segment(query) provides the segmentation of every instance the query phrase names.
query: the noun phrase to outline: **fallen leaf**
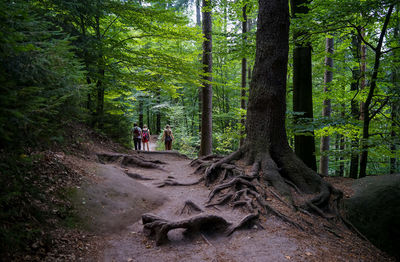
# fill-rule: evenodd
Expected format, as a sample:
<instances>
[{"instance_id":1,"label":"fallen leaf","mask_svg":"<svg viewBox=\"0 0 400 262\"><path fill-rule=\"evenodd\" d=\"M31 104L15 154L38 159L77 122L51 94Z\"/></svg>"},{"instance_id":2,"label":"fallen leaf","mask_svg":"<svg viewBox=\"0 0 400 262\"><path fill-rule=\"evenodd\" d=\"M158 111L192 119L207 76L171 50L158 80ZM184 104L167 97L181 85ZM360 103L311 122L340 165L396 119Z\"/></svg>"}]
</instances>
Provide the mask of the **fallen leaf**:
<instances>
[{"instance_id":1,"label":"fallen leaf","mask_svg":"<svg viewBox=\"0 0 400 262\"><path fill-rule=\"evenodd\" d=\"M285 258L289 260L291 259L291 257L286 255Z\"/></svg>"},{"instance_id":2,"label":"fallen leaf","mask_svg":"<svg viewBox=\"0 0 400 262\"><path fill-rule=\"evenodd\" d=\"M311 256L313 254L309 252L304 253L308 256Z\"/></svg>"}]
</instances>

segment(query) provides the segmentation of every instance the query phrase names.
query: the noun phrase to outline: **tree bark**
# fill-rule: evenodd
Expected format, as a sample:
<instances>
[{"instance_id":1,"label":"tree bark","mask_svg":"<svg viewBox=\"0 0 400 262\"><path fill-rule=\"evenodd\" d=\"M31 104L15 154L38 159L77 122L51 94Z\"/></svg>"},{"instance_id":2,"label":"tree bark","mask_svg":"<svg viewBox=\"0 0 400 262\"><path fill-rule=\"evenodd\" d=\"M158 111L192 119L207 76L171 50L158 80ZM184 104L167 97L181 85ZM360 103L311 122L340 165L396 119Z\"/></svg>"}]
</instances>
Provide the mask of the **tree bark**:
<instances>
[{"instance_id":1,"label":"tree bark","mask_svg":"<svg viewBox=\"0 0 400 262\"><path fill-rule=\"evenodd\" d=\"M289 188L285 184L284 179L290 180L304 192L312 192L323 191L323 182L318 175L309 168L293 153L288 144L285 126L286 98L286 80L288 56L288 45L289 23L288 2L284 0L259 1L258 27L256 45L256 56L250 88L246 122L247 134L244 147L242 149L245 153L249 163L260 162L263 178L284 194L289 194Z\"/></svg>"},{"instance_id":2,"label":"tree bark","mask_svg":"<svg viewBox=\"0 0 400 262\"><path fill-rule=\"evenodd\" d=\"M301 120L309 121L313 119L312 88L312 68L311 53L312 51L310 43L301 43L298 38L299 34L305 32L295 32L294 35L295 46L293 52L293 111L296 113L302 113L302 116L295 115L295 123ZM308 135L295 135L295 152L304 163L311 168L316 171L315 143L314 132L306 132ZM292 15L294 18L298 14L304 14L308 13L308 7L303 5L309 2L308 0L291 0Z\"/></svg>"},{"instance_id":3,"label":"tree bark","mask_svg":"<svg viewBox=\"0 0 400 262\"><path fill-rule=\"evenodd\" d=\"M333 66L333 61L332 57L334 50L334 38L326 38L326 49L327 54L325 58L325 65L326 67L324 77L324 93L328 93L330 89L329 85L333 79L333 74L332 70ZM329 172L328 173L329 165L329 155L328 155L330 144L330 136L322 136L321 139L320 150L321 154L320 159L320 173L325 176L328 176ZM331 114L331 99L324 99L323 103L323 107L322 116L326 118L330 118Z\"/></svg>"},{"instance_id":4,"label":"tree bark","mask_svg":"<svg viewBox=\"0 0 400 262\"><path fill-rule=\"evenodd\" d=\"M392 174L396 173L397 169L397 159L396 155L397 143L397 135L395 131L396 123L398 119L398 113L400 108L399 101L392 101L391 106L391 118L392 122L391 127L392 127L391 134L391 144L390 148L392 156L390 159L390 164L389 173ZM394 39L399 42L400 40L399 35L400 25L399 12L400 4L397 4L396 9L396 17L397 17L393 35ZM392 78L392 82L396 90L400 90L400 78L399 71L398 67L393 67ZM398 50L393 52L394 60L394 64L398 64L400 62L399 59L400 53Z\"/></svg>"},{"instance_id":5,"label":"tree bark","mask_svg":"<svg viewBox=\"0 0 400 262\"><path fill-rule=\"evenodd\" d=\"M103 57L103 53L102 52L101 47L100 47L98 59L98 73L97 80L96 84L97 96L96 121L99 129L103 127L104 102L104 92L105 92L103 80L105 73ZM100 23L100 19L97 15L95 18L96 25L95 23L95 28L97 41L101 42Z\"/></svg>"},{"instance_id":6,"label":"tree bark","mask_svg":"<svg viewBox=\"0 0 400 262\"><path fill-rule=\"evenodd\" d=\"M198 89L198 132L201 133L201 123L202 105L202 87L201 85ZM200 0L196 0L196 26L200 28L202 27L201 20L201 4ZM199 59L201 63L201 58L199 58Z\"/></svg>"},{"instance_id":7,"label":"tree bark","mask_svg":"<svg viewBox=\"0 0 400 262\"><path fill-rule=\"evenodd\" d=\"M246 109L246 89L247 83L246 79L247 61L247 60L244 54L242 60L242 68L241 89L241 109L244 110ZM244 5L242 9L243 18L242 27L242 35L243 37L242 50L243 54L245 51L247 39L247 12L246 14L247 5ZM242 146L244 141L244 137L245 131L244 129L241 133L240 146ZM244 128L245 126L245 116L243 115L241 119L241 123Z\"/></svg>"},{"instance_id":8,"label":"tree bark","mask_svg":"<svg viewBox=\"0 0 400 262\"><path fill-rule=\"evenodd\" d=\"M211 0L202 0L203 10L202 9L203 19L203 25L202 23L203 33L205 38L203 42L203 69L204 75L203 79L202 100L202 107L201 140L199 156L203 156L208 155L212 153L212 84L211 86L212 78L212 29L211 6Z\"/></svg>"},{"instance_id":9,"label":"tree bark","mask_svg":"<svg viewBox=\"0 0 400 262\"><path fill-rule=\"evenodd\" d=\"M143 101L141 96L139 99L139 125L142 129L143 127L144 122L143 119Z\"/></svg>"},{"instance_id":10,"label":"tree bark","mask_svg":"<svg viewBox=\"0 0 400 262\"><path fill-rule=\"evenodd\" d=\"M156 114L156 133L159 134L161 133L161 114L160 109L157 109ZM156 94L157 104L160 104L161 102L161 96L159 88L157 91L156 89Z\"/></svg>"},{"instance_id":11,"label":"tree bark","mask_svg":"<svg viewBox=\"0 0 400 262\"><path fill-rule=\"evenodd\" d=\"M387 29L394 6L395 5L391 5L388 10L380 35L377 47L375 49L375 58L373 72L371 78L370 90L369 90L367 98L363 106L363 110L362 112L364 116L363 129L362 139L361 144L361 148L362 150L360 158L360 170L359 177L361 178L366 176L367 163L368 159L368 148L369 130L370 122L372 119L370 113L370 107L374 94L377 84L377 78L380 65L380 59L382 55L382 51L381 51L385 34Z\"/></svg>"},{"instance_id":12,"label":"tree bark","mask_svg":"<svg viewBox=\"0 0 400 262\"><path fill-rule=\"evenodd\" d=\"M356 99L355 99L359 91L360 74L361 74L359 65L352 68L352 82L350 88L351 91L355 91L356 93L351 101L351 114L354 121L359 121L360 115L359 106ZM358 177L359 155L358 151L359 149L359 142L358 138L352 138L351 143L351 155L350 164L349 177L355 179ZM361 41L359 36L354 34L352 38L352 46L351 48L354 61L360 61Z\"/></svg>"}]
</instances>

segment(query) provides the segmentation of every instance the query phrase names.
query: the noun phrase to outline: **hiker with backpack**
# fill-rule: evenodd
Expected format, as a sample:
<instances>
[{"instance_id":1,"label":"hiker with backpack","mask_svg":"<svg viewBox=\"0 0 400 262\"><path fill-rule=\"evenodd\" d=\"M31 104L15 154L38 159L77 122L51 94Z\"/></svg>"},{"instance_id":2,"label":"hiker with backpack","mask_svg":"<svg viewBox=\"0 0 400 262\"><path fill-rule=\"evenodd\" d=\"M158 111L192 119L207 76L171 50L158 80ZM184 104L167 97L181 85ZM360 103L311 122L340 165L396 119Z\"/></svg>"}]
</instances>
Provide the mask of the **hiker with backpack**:
<instances>
[{"instance_id":1,"label":"hiker with backpack","mask_svg":"<svg viewBox=\"0 0 400 262\"><path fill-rule=\"evenodd\" d=\"M141 150L142 135L142 131L140 127L136 125L138 124L136 123L134 123L134 128L132 129L133 137L134 144L135 150Z\"/></svg>"},{"instance_id":2,"label":"hiker with backpack","mask_svg":"<svg viewBox=\"0 0 400 262\"><path fill-rule=\"evenodd\" d=\"M149 151L150 132L150 131L147 127L147 125L144 125L143 128L142 132L142 136L143 150L146 150L146 144L147 146L147 151Z\"/></svg>"},{"instance_id":3,"label":"hiker with backpack","mask_svg":"<svg viewBox=\"0 0 400 262\"><path fill-rule=\"evenodd\" d=\"M166 141L165 142L165 150L171 150L172 148L172 142L174 138L172 131L169 125L166 125L166 128L164 130L162 140Z\"/></svg>"}]
</instances>

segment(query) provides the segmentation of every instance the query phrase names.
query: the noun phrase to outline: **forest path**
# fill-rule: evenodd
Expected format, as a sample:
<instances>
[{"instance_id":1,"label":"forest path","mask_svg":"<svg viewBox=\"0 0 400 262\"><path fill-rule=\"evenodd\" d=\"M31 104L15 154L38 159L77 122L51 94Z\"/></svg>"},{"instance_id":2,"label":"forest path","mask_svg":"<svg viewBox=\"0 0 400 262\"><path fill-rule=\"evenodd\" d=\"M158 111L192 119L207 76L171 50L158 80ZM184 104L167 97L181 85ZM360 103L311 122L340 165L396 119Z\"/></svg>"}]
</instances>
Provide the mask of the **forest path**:
<instances>
[{"instance_id":1,"label":"forest path","mask_svg":"<svg viewBox=\"0 0 400 262\"><path fill-rule=\"evenodd\" d=\"M155 207L148 195L164 196L164 204L150 212L167 220L181 220L194 215L180 214L186 200L191 200L204 210L204 213L223 216L227 221L237 222L247 214L237 209L233 210L231 207L205 208L204 205L208 197L209 190L202 184L190 186L164 187L158 189L157 184L169 176L180 182L190 182L198 180L198 175L192 175L194 170L190 165L190 159L173 152L156 151L158 152L139 152L139 155L152 160L158 160L169 163L161 166L166 170L149 169L136 167L121 167L116 163L99 166L99 172L104 176L108 172L107 184L115 183L114 179L120 180L121 173L135 182L130 184L132 192L140 192L147 191L141 201L150 205L141 208L139 213L133 213L111 210L101 214L119 225L112 225L111 230L103 230L102 235L99 239L101 243L94 243L93 246L97 246L96 252L90 251L86 261L217 261L289 261L321 261L309 259L310 255L318 252L311 247L300 247L296 238L290 236L290 227L273 217L262 223L266 230L258 228L237 231L229 237L217 235L205 235L198 234L189 238L183 235L181 229L173 230L168 234L170 242L161 246L156 246L154 241L147 238L143 233L143 226L138 215L151 207ZM137 194L118 193L121 187L121 182L117 182L116 187L112 190L114 195L126 195L118 198L118 204L119 210L126 208L131 203L139 203ZM134 173L154 180L136 180L125 175L126 172ZM131 216L132 220L127 223L127 214ZM126 226L124 230L120 230L122 226Z\"/></svg>"},{"instance_id":2,"label":"forest path","mask_svg":"<svg viewBox=\"0 0 400 262\"><path fill-rule=\"evenodd\" d=\"M168 220L177 221L199 214L194 212L190 215L186 213L181 214L185 201L191 200L203 210L202 214L212 214L224 217L227 221L235 223L247 215L239 209L234 209L228 205L206 208L205 204L210 190L202 183L190 186L174 186L156 187L169 176L180 183L188 183L198 180L199 176L193 174L194 168L190 166L191 160L177 152L171 151L154 151L150 152L136 151L131 154L149 160L157 160L166 163L161 165L162 169L146 168L135 166L121 166L121 160L97 165L94 189L90 191L98 194L90 197L93 201L85 205L100 203L99 208L102 212L89 212L88 216L96 217L94 231L97 236L91 241L90 246L84 261L118 261L137 262L208 261L234 262L245 261L275 262L286 261L376 261L370 253L374 251L369 247L346 241L328 232L309 232L301 231L283 222L274 216L268 216L260 221L262 228L256 226L250 229L236 231L229 237L220 235L196 234L190 237L183 235L183 229L176 229L169 232L168 237L170 241L164 245L158 246L143 233L143 226L140 218L142 214L148 212ZM152 180L142 180L143 177Z\"/></svg>"}]
</instances>

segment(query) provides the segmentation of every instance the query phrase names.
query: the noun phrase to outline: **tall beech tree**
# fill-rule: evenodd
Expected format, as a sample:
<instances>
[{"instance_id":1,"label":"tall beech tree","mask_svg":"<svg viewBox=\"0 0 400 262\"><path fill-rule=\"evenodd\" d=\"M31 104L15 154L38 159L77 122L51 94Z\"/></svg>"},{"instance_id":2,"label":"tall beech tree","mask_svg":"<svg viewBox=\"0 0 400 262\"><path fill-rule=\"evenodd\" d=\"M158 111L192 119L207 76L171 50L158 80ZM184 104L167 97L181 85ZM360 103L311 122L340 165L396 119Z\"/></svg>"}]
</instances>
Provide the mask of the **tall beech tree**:
<instances>
[{"instance_id":1,"label":"tall beech tree","mask_svg":"<svg viewBox=\"0 0 400 262\"><path fill-rule=\"evenodd\" d=\"M311 44L301 40L305 33L303 30L295 29L293 37L295 44L293 51L293 110L295 113L295 122L302 121L309 121L313 119L312 83L312 58L311 60L312 51ZM294 140L295 144L295 152L304 162L309 167L316 171L315 140L313 131L303 131L304 134L295 134ZM302 14L307 14L309 10L306 4L310 2L309 0L291 0L291 6L292 16L295 17Z\"/></svg>"},{"instance_id":2,"label":"tall beech tree","mask_svg":"<svg viewBox=\"0 0 400 262\"><path fill-rule=\"evenodd\" d=\"M358 150L359 144L359 138L352 138L351 143L351 149L350 164L349 177L354 178L358 178L359 156ZM360 38L357 34L353 33L352 38L351 51L354 61L360 61L361 46L361 42ZM360 79L360 68L359 63L355 63L351 70L352 70L352 80L350 88L350 91L357 92L358 94ZM360 114L359 106L356 99L354 95L350 101L350 102L352 120L356 121L360 118Z\"/></svg>"},{"instance_id":3,"label":"tall beech tree","mask_svg":"<svg viewBox=\"0 0 400 262\"><path fill-rule=\"evenodd\" d=\"M203 69L202 98L202 108L201 131L201 140L199 156L203 156L208 155L212 153L212 82L212 31L211 0L203 0L202 5L203 9L202 11L203 17L203 21L202 25L204 37L203 44Z\"/></svg>"},{"instance_id":4,"label":"tall beech tree","mask_svg":"<svg viewBox=\"0 0 400 262\"><path fill-rule=\"evenodd\" d=\"M332 56L334 47L334 39L327 37L326 40L326 50L327 54L325 58L325 65L326 67L324 75L324 93L328 93L330 88L329 86L333 79L333 60ZM320 149L321 153L320 162L320 173L326 176L328 175L329 161L329 155L326 153L329 151L330 141L330 136L322 136L321 139ZM325 99L324 98L322 116L329 118L331 115L331 100L329 98Z\"/></svg>"},{"instance_id":5,"label":"tall beech tree","mask_svg":"<svg viewBox=\"0 0 400 262\"><path fill-rule=\"evenodd\" d=\"M247 64L247 60L245 56L245 52L247 37L248 26L247 19L247 4L245 4L242 9L243 14L242 29L243 45L242 43L243 48L242 53L243 53L242 58L242 68L241 77L242 75L241 82L241 109L245 110L246 108L246 87L247 81L246 76ZM245 132L242 132L240 140L240 146L243 145L244 140L243 136ZM244 127L245 124L245 119L244 114L241 119L241 122Z\"/></svg>"}]
</instances>

